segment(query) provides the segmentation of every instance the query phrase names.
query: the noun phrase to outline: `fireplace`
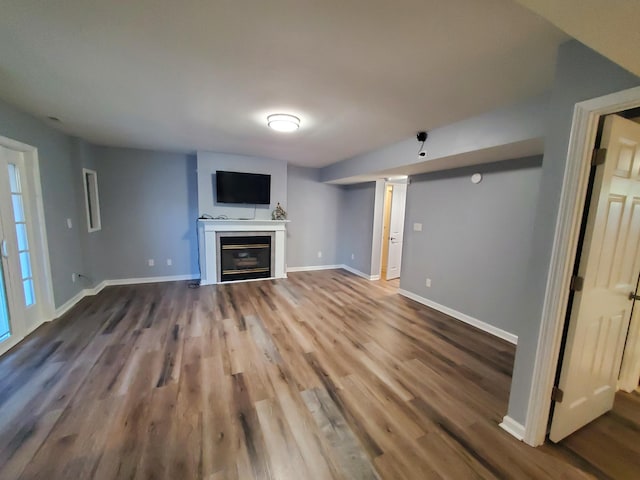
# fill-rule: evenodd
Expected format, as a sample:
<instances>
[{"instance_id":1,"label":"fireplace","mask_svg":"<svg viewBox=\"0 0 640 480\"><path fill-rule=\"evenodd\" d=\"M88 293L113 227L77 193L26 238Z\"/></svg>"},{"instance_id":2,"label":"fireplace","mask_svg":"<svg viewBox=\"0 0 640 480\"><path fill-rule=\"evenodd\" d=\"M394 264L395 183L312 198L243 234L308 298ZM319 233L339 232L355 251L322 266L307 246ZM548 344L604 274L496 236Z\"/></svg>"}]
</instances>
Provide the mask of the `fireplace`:
<instances>
[{"instance_id":1,"label":"fireplace","mask_svg":"<svg viewBox=\"0 0 640 480\"><path fill-rule=\"evenodd\" d=\"M265 232L222 232L217 234L218 240L219 277L217 281L222 282L267 278L272 277L274 256L272 250L273 234Z\"/></svg>"},{"instance_id":2,"label":"fireplace","mask_svg":"<svg viewBox=\"0 0 640 480\"><path fill-rule=\"evenodd\" d=\"M286 226L290 220L262 220L258 219L246 220L224 219L199 219L199 254L201 277L201 285L211 285L223 282L247 280L258 278L286 278ZM243 243L247 237L266 237L270 237L270 275L265 276L263 272L253 272L263 274L257 277L246 271L241 274L225 275L224 281L221 274L221 238L230 237L241 237ZM249 269L249 255L233 270Z\"/></svg>"}]
</instances>

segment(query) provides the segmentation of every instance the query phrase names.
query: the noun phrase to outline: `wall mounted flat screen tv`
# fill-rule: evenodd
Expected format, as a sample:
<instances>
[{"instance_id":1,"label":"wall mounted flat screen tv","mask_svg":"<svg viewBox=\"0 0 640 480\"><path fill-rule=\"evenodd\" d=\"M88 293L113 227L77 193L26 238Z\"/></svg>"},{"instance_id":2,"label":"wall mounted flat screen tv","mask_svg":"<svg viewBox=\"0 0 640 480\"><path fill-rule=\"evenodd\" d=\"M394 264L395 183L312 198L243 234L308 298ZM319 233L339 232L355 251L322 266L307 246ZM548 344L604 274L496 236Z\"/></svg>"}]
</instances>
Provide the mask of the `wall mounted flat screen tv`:
<instances>
[{"instance_id":1,"label":"wall mounted flat screen tv","mask_svg":"<svg viewBox=\"0 0 640 480\"><path fill-rule=\"evenodd\" d=\"M270 196L271 176L263 174L244 173L223 171L216 171L216 203L244 204L270 204Z\"/></svg>"}]
</instances>

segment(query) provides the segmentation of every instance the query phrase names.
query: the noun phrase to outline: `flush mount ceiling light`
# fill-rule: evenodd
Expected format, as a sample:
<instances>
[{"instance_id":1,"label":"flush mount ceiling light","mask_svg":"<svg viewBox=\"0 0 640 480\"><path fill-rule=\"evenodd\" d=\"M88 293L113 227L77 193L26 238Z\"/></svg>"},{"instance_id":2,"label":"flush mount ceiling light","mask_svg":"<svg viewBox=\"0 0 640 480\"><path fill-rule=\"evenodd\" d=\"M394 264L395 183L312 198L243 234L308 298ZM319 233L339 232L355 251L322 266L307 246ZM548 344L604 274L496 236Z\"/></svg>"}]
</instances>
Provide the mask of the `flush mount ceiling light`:
<instances>
[{"instance_id":1,"label":"flush mount ceiling light","mask_svg":"<svg viewBox=\"0 0 640 480\"><path fill-rule=\"evenodd\" d=\"M299 128L300 124L300 119L295 116L287 114L272 114L267 117L267 123L269 127L277 131L282 132L291 132L295 131Z\"/></svg>"}]
</instances>

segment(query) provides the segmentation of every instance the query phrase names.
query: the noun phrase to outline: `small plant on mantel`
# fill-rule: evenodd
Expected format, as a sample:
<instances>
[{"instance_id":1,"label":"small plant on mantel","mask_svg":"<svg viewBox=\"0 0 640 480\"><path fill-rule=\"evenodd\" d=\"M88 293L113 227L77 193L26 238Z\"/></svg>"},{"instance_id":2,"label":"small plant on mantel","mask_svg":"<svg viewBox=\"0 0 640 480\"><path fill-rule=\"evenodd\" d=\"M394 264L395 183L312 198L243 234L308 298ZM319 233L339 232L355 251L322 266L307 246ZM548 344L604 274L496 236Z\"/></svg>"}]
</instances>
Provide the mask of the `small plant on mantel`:
<instances>
[{"instance_id":1,"label":"small plant on mantel","mask_svg":"<svg viewBox=\"0 0 640 480\"><path fill-rule=\"evenodd\" d=\"M286 220L287 218L287 213L280 204L278 201L276 208L273 210L272 215L272 220Z\"/></svg>"}]
</instances>

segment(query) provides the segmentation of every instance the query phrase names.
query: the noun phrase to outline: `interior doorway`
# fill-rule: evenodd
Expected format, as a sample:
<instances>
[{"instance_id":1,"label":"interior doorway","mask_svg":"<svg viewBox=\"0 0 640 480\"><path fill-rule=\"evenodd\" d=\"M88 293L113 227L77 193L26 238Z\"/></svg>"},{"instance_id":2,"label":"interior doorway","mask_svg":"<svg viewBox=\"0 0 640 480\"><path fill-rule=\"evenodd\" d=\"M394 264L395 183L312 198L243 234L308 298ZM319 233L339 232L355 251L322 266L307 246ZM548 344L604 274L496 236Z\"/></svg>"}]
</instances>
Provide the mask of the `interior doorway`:
<instances>
[{"instance_id":1,"label":"interior doorway","mask_svg":"<svg viewBox=\"0 0 640 480\"><path fill-rule=\"evenodd\" d=\"M537 344L525 423L516 435L532 447L542 445L547 437L552 400L566 316L572 276L574 272L580 230L582 223L594 147L598 131L600 117L640 107L640 86L580 102L575 105L566 166L563 180L557 221L552 250L550 268L545 290L540 329Z\"/></svg>"},{"instance_id":2,"label":"interior doorway","mask_svg":"<svg viewBox=\"0 0 640 480\"><path fill-rule=\"evenodd\" d=\"M392 198L393 186L388 183L385 187L385 192L383 214L383 234L382 245L381 268L381 278L386 279L388 261L388 257L390 226L391 202Z\"/></svg>"},{"instance_id":3,"label":"interior doorway","mask_svg":"<svg viewBox=\"0 0 640 480\"><path fill-rule=\"evenodd\" d=\"M381 257L380 261L381 265L381 277L383 280L390 281L400 278L401 270L402 255L406 201L407 183L391 182L385 182L384 202L382 216L382 240Z\"/></svg>"},{"instance_id":4,"label":"interior doorway","mask_svg":"<svg viewBox=\"0 0 640 480\"><path fill-rule=\"evenodd\" d=\"M623 355L627 358L635 352L635 347L640 338L629 335L631 322L638 321L640 305L637 289L640 272L640 124L619 115L609 115L601 119L597 142L600 147L594 150L584 215L579 239L571 291L567 308L567 315L560 355L549 438L556 443L612 409L619 384ZM634 359L626 361L632 367L636 387L640 378L640 366Z\"/></svg>"},{"instance_id":5,"label":"interior doorway","mask_svg":"<svg viewBox=\"0 0 640 480\"><path fill-rule=\"evenodd\" d=\"M36 149L12 140L0 137L0 354L7 351L43 322L53 317L53 298L41 192L38 161Z\"/></svg>"}]
</instances>

